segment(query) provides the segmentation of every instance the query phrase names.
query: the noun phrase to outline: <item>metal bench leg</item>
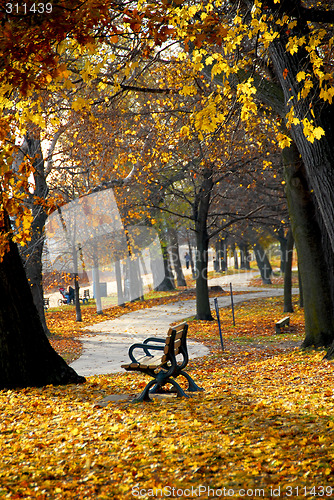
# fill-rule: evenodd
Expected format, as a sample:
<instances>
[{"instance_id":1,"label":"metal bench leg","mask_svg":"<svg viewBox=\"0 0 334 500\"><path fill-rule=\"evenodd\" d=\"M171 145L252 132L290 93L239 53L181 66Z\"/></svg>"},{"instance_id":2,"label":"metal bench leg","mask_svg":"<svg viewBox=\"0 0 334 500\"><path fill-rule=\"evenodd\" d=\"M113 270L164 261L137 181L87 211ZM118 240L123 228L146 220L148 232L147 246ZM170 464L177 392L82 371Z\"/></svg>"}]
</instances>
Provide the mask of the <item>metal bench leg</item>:
<instances>
[{"instance_id":1,"label":"metal bench leg","mask_svg":"<svg viewBox=\"0 0 334 500\"><path fill-rule=\"evenodd\" d=\"M187 391L191 392L204 391L204 389L199 387L194 381L189 374L181 370L180 375L182 375L186 378L188 382L188 386Z\"/></svg>"},{"instance_id":2,"label":"metal bench leg","mask_svg":"<svg viewBox=\"0 0 334 500\"><path fill-rule=\"evenodd\" d=\"M132 400L133 403L142 402L152 402L152 400L149 396L149 393L155 394L164 393L163 391L160 392L161 387L159 383L158 385L155 380L149 382L141 394L136 398ZM169 379L165 382L172 384L176 391L177 395L177 397L182 397L189 398L190 396L186 394L179 384L174 380L170 379ZM153 391L149 391L152 386L154 386ZM171 391L167 391L165 393L167 394Z\"/></svg>"},{"instance_id":3,"label":"metal bench leg","mask_svg":"<svg viewBox=\"0 0 334 500\"><path fill-rule=\"evenodd\" d=\"M151 380L146 386L145 388L140 395L136 398L132 400L133 403L142 402L151 402L152 400L149 396L149 391L152 386L156 384L156 380Z\"/></svg>"},{"instance_id":4,"label":"metal bench leg","mask_svg":"<svg viewBox=\"0 0 334 500\"><path fill-rule=\"evenodd\" d=\"M156 383L152 389L150 391L151 394L154 394L164 393L168 392L164 390L161 385Z\"/></svg>"},{"instance_id":5,"label":"metal bench leg","mask_svg":"<svg viewBox=\"0 0 334 500\"><path fill-rule=\"evenodd\" d=\"M172 384L175 388L177 392L177 397L184 397L189 398L189 394L188 396L181 387L175 380L169 379L168 382Z\"/></svg>"}]
</instances>

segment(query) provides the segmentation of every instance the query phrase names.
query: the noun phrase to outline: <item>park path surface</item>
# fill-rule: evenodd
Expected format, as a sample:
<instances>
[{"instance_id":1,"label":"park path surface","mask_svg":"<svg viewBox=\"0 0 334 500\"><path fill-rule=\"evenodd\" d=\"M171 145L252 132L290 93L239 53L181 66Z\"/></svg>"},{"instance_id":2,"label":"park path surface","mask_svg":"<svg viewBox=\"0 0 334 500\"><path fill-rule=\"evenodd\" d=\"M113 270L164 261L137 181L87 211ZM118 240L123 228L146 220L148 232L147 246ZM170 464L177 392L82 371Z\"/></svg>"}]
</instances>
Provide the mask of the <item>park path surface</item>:
<instances>
[{"instance_id":1,"label":"park path surface","mask_svg":"<svg viewBox=\"0 0 334 500\"><path fill-rule=\"evenodd\" d=\"M141 342L149 336L165 337L169 325L174 322L180 322L196 314L196 300L186 300L132 312L115 319L106 321L87 327L91 333L81 338L83 344L82 355L70 365L79 374L84 376L99 375L123 371L121 365L128 362L128 349L134 342ZM259 273L251 272L225 276L209 280L209 286L218 285L222 286L224 290L229 290L231 282L234 291L247 291L247 293L234 296L234 304L257 298L283 295L283 290L270 288L256 288L248 286L249 281ZM209 354L209 349L201 343L188 340L189 358L201 357ZM218 297L219 307L226 307L231 305L230 296ZM210 303L213 309L213 298Z\"/></svg>"}]
</instances>

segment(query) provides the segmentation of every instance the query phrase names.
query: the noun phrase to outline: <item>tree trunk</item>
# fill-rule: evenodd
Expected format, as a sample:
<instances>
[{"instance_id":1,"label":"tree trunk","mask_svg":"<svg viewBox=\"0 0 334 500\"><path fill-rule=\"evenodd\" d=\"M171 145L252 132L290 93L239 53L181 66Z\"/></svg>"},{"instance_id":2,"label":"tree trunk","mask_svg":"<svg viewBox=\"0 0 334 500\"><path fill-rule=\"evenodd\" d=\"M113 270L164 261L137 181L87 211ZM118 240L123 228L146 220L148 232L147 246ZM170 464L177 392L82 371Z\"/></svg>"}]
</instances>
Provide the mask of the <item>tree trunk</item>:
<instances>
[{"instance_id":1,"label":"tree trunk","mask_svg":"<svg viewBox=\"0 0 334 500\"><path fill-rule=\"evenodd\" d=\"M295 78L301 67L307 73L313 74L309 53L301 48L292 56L286 49L287 39L282 31L281 36L272 43L269 49L275 73L283 91L286 116L293 101L295 117L301 120L307 119L325 130L325 136L312 142L307 139L300 124L292 125L290 133L295 145L285 149L284 153L290 156L289 164L295 167L288 175L289 185L286 190L290 197L289 208L300 268L305 316L305 325L306 335L302 347L318 347L329 346L334 340L334 320L333 315L334 293L333 273L331 271L334 253L334 178L333 174L334 154L334 106L317 98L318 85L315 80L313 88L306 99L299 99L300 85ZM296 147L303 163L297 168L291 161L291 151ZM297 18L297 25L294 29L297 36L307 32L307 24L300 24L301 20ZM327 354L329 358L334 357L334 346L332 345ZM293 3L285 2L284 8L294 7ZM285 172L289 172L288 166Z\"/></svg>"},{"instance_id":2,"label":"tree trunk","mask_svg":"<svg viewBox=\"0 0 334 500\"><path fill-rule=\"evenodd\" d=\"M82 317L80 303L79 295L80 291L79 281L79 277L78 273L75 273L74 276L74 300L76 312L76 321L82 321Z\"/></svg>"},{"instance_id":3,"label":"tree trunk","mask_svg":"<svg viewBox=\"0 0 334 500\"><path fill-rule=\"evenodd\" d=\"M204 232L200 231L197 234L197 249L196 272L196 317L197 319L210 321L214 319L211 314L209 296L207 275L208 259L208 240Z\"/></svg>"},{"instance_id":4,"label":"tree trunk","mask_svg":"<svg viewBox=\"0 0 334 500\"><path fill-rule=\"evenodd\" d=\"M168 228L168 232L170 243L169 249L174 270L177 280L177 286L182 287L186 287L186 281L182 270L182 266L179 253L179 246L178 242L177 233L174 228Z\"/></svg>"},{"instance_id":5,"label":"tree trunk","mask_svg":"<svg viewBox=\"0 0 334 500\"><path fill-rule=\"evenodd\" d=\"M31 239L24 247L20 248L20 254L24 262L25 269L31 289L33 299L39 315L45 334L50 337L50 332L46 324L44 304L43 285L42 257L44 242L44 229L47 216L43 207L32 202L31 207L33 218L31 230ZM38 129L26 134L23 145L21 147L19 152L14 159L14 168L17 169L24 159L24 154L31 158L34 168L34 195L45 199L48 193L48 189L45 177L44 168L44 161L41 148L39 129Z\"/></svg>"},{"instance_id":6,"label":"tree trunk","mask_svg":"<svg viewBox=\"0 0 334 500\"><path fill-rule=\"evenodd\" d=\"M238 255L237 248L235 244L234 243L232 247L234 262L234 269L237 270L239 269L238 259Z\"/></svg>"},{"instance_id":7,"label":"tree trunk","mask_svg":"<svg viewBox=\"0 0 334 500\"><path fill-rule=\"evenodd\" d=\"M44 227L46 219L46 215L44 211L41 207L34 206L32 210L33 214L33 221L31 231L31 241L19 251L23 260L26 274L30 285L34 303L38 312L44 331L47 336L51 335L46 323L44 304L43 281L42 257L44 241Z\"/></svg>"},{"instance_id":8,"label":"tree trunk","mask_svg":"<svg viewBox=\"0 0 334 500\"><path fill-rule=\"evenodd\" d=\"M163 270L156 266L156 261L151 259L151 265L152 273L156 275L162 277L158 281L160 282L153 288L157 291L169 291L175 289L175 284L168 253L167 246L166 242L160 239L161 247L163 262Z\"/></svg>"},{"instance_id":9,"label":"tree trunk","mask_svg":"<svg viewBox=\"0 0 334 500\"><path fill-rule=\"evenodd\" d=\"M99 314L103 314L102 306L101 293L100 283L99 270L99 265L98 258L95 253L93 260L93 267L92 272L93 284L94 296L96 303L96 313Z\"/></svg>"},{"instance_id":10,"label":"tree trunk","mask_svg":"<svg viewBox=\"0 0 334 500\"><path fill-rule=\"evenodd\" d=\"M250 270L250 262L249 256L248 245L244 243L241 243L237 246L239 246L240 252L240 263L241 261L240 267L241 269Z\"/></svg>"},{"instance_id":11,"label":"tree trunk","mask_svg":"<svg viewBox=\"0 0 334 500\"><path fill-rule=\"evenodd\" d=\"M72 254L74 270L74 278L75 300L76 321L81 322L82 320L81 308L80 304L79 295L79 286L78 265L78 257L77 250L73 244L72 250Z\"/></svg>"},{"instance_id":12,"label":"tree trunk","mask_svg":"<svg viewBox=\"0 0 334 500\"><path fill-rule=\"evenodd\" d=\"M190 241L188 238L188 248L190 259L190 265L192 273L192 278L195 279L196 277L195 266L194 262L193 253L192 247L190 243Z\"/></svg>"},{"instance_id":13,"label":"tree trunk","mask_svg":"<svg viewBox=\"0 0 334 500\"><path fill-rule=\"evenodd\" d=\"M254 246L254 250L257 263L261 276L263 284L272 284L271 279L270 279L272 275L272 268L266 253L264 249L261 244L257 243Z\"/></svg>"},{"instance_id":14,"label":"tree trunk","mask_svg":"<svg viewBox=\"0 0 334 500\"><path fill-rule=\"evenodd\" d=\"M244 245L240 243L239 243L240 257L240 269L246 269L245 256L244 249Z\"/></svg>"},{"instance_id":15,"label":"tree trunk","mask_svg":"<svg viewBox=\"0 0 334 500\"><path fill-rule=\"evenodd\" d=\"M284 266L285 270L284 275L284 303L283 312L293 312L292 295L292 263L294 242L293 237L292 231L293 230L289 229L286 240L286 252L284 260Z\"/></svg>"},{"instance_id":16,"label":"tree trunk","mask_svg":"<svg viewBox=\"0 0 334 500\"><path fill-rule=\"evenodd\" d=\"M226 239L219 239L220 255L220 268L222 272L228 271L227 270L227 252Z\"/></svg>"},{"instance_id":17,"label":"tree trunk","mask_svg":"<svg viewBox=\"0 0 334 500\"><path fill-rule=\"evenodd\" d=\"M122 278L120 261L116 259L115 264L115 272L117 288L117 291L118 305L123 306L124 306L124 299L122 283Z\"/></svg>"},{"instance_id":18,"label":"tree trunk","mask_svg":"<svg viewBox=\"0 0 334 500\"><path fill-rule=\"evenodd\" d=\"M196 268L196 318L200 320L205 320L209 321L213 320L210 307L207 276L208 260L208 245L209 241L207 229L207 222L213 185L211 168L204 169L203 180L200 191L195 198L194 209L195 228L197 241Z\"/></svg>"},{"instance_id":19,"label":"tree trunk","mask_svg":"<svg viewBox=\"0 0 334 500\"><path fill-rule=\"evenodd\" d=\"M298 266L298 276L299 294L299 305L302 309L304 307L303 292L301 277L300 269L299 268L299 263Z\"/></svg>"},{"instance_id":20,"label":"tree trunk","mask_svg":"<svg viewBox=\"0 0 334 500\"><path fill-rule=\"evenodd\" d=\"M294 145L289 148L284 148L283 155L285 167L286 192L291 222L291 226L296 247L301 278L304 304L305 324L305 337L302 347L314 347L329 346L333 339L334 329L334 322L328 271L322 245L321 232L316 219L316 210L306 178L303 164Z\"/></svg>"},{"instance_id":21,"label":"tree trunk","mask_svg":"<svg viewBox=\"0 0 334 500\"><path fill-rule=\"evenodd\" d=\"M281 273L285 273L285 268L287 260L287 237L285 237L283 228L279 228L277 235L277 238L280 244L280 254L281 258L280 265L280 269Z\"/></svg>"},{"instance_id":22,"label":"tree trunk","mask_svg":"<svg viewBox=\"0 0 334 500\"><path fill-rule=\"evenodd\" d=\"M36 308L34 304L27 278L16 245L11 242L10 249L4 256L4 260L0 264L0 294L2 303L0 311L0 389L10 389L19 387L42 386L51 384L58 385L73 383L81 383L85 381L84 377L79 376L52 348L45 334Z\"/></svg>"},{"instance_id":23,"label":"tree trunk","mask_svg":"<svg viewBox=\"0 0 334 500\"><path fill-rule=\"evenodd\" d=\"M286 110L290 110L288 104L294 96L296 101L295 110L295 116L301 120L306 118L313 123L316 116L316 126L321 126L326 134L319 140L309 141L306 137L300 124L291 126L291 134L303 161L309 185L313 189L319 210L331 244L332 249L334 253L334 177L333 173L334 155L334 105L315 98L314 92L310 93L308 98L302 99L297 98L300 89L300 85L295 78L301 67L307 72L313 73L312 68L306 67L310 60L308 53L300 48L296 54L292 55L285 49L287 40L282 34L270 45L270 54L273 62L274 70L283 90ZM305 34L305 25L298 28ZM314 81L314 89L317 89L317 83Z\"/></svg>"},{"instance_id":24,"label":"tree trunk","mask_svg":"<svg viewBox=\"0 0 334 500\"><path fill-rule=\"evenodd\" d=\"M220 263L221 265L220 256L220 242L218 238L215 243L215 252L214 269L217 272L221 271L220 270Z\"/></svg>"},{"instance_id":25,"label":"tree trunk","mask_svg":"<svg viewBox=\"0 0 334 500\"><path fill-rule=\"evenodd\" d=\"M63 229L66 241L71 254L73 266L74 279L75 291L75 303L76 317L76 321L81 322L82 320L81 310L79 298L79 292L78 269L78 252L81 252L81 246L77 249L74 242L73 238L71 238L63 215L61 207L58 206L57 209L59 216Z\"/></svg>"},{"instance_id":26,"label":"tree trunk","mask_svg":"<svg viewBox=\"0 0 334 500\"><path fill-rule=\"evenodd\" d=\"M139 259L136 255L132 255L129 259L130 280L130 284L131 302L138 300L144 300L143 293L142 281L141 279Z\"/></svg>"}]
</instances>

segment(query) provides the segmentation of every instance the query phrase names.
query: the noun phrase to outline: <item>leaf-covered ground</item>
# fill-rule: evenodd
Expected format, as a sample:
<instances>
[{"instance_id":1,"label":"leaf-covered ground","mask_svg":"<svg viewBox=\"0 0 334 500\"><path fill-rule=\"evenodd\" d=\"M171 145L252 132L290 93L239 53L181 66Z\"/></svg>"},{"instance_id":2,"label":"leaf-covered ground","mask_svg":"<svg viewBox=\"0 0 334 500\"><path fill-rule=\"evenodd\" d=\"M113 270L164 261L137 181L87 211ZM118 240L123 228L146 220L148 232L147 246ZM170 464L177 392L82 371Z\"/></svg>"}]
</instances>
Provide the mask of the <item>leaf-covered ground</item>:
<instances>
[{"instance_id":1,"label":"leaf-covered ground","mask_svg":"<svg viewBox=\"0 0 334 500\"><path fill-rule=\"evenodd\" d=\"M270 288L283 288L284 286L284 275L279 273L276 273L275 275L271 277L271 283ZM250 286L261 287L268 287L268 285L264 285L261 278L260 277L256 277L251 280L249 284ZM292 276L292 287L297 287L299 286L298 277L298 273L297 271L293 271Z\"/></svg>"},{"instance_id":2,"label":"leaf-covered ground","mask_svg":"<svg viewBox=\"0 0 334 500\"><path fill-rule=\"evenodd\" d=\"M279 336L274 334L274 322L282 316L281 298L243 303L236 309L236 327L232 326L230 310L221 310L225 352L221 350L217 322L191 322L189 336L204 342L212 348L211 356L190 362L188 371L206 391L188 399L167 398L150 403L134 404L119 401L100 408L98 403L109 394L139 393L145 385L146 378L139 374L120 374L90 377L85 385L42 388L0 392L1 418L0 445L0 498L49 499L214 498L334 498L334 485L332 479L334 468L334 388L332 363L323 360L324 352L301 352L297 347L303 336L302 312L296 307L291 317L291 328ZM54 318L54 329L61 313L50 313ZM68 338L73 325L67 322ZM63 335L60 325L58 335Z\"/></svg>"}]
</instances>

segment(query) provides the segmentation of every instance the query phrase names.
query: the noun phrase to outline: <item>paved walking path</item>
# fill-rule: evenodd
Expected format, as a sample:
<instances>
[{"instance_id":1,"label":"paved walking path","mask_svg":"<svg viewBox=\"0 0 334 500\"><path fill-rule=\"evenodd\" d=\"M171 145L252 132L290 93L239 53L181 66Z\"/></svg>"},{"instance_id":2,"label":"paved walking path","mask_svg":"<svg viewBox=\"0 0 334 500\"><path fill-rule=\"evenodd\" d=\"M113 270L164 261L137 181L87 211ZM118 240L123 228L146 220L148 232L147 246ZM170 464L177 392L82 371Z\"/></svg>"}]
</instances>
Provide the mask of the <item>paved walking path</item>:
<instances>
[{"instance_id":1,"label":"paved walking path","mask_svg":"<svg viewBox=\"0 0 334 500\"><path fill-rule=\"evenodd\" d=\"M135 342L141 342L149 336L165 336L169 325L174 322L179 322L196 314L196 300L187 300L140 310L129 313L113 320L104 321L86 328L96 334L82 337L83 345L82 356L71 364L79 375L87 376L112 373L122 371L121 365L128 362L128 348ZM243 289L252 292L234 296L234 303L239 303L243 301L263 297L278 296L283 294L283 289L263 289L247 287L247 283L257 273L249 272L210 280L209 285L221 285L225 290L229 290L229 283L232 282L234 291ZM209 349L200 343L188 340L189 354L191 358L204 356L209 353ZM226 296L218 298L219 307L230 306L230 297ZM211 304L213 309L213 298Z\"/></svg>"}]
</instances>

